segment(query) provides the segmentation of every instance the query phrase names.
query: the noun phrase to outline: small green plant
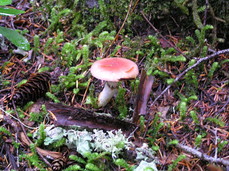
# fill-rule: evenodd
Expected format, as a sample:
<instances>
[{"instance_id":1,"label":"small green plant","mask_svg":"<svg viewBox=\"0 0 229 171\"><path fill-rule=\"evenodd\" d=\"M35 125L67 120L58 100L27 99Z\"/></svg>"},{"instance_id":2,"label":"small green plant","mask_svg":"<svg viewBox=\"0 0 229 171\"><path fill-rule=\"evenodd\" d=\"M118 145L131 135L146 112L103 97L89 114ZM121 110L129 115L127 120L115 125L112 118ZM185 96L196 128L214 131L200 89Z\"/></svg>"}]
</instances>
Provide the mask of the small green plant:
<instances>
[{"instance_id":1,"label":"small green plant","mask_svg":"<svg viewBox=\"0 0 229 171\"><path fill-rule=\"evenodd\" d=\"M139 121L140 132L143 132L145 129L145 120L144 116L140 116Z\"/></svg>"},{"instance_id":2,"label":"small green plant","mask_svg":"<svg viewBox=\"0 0 229 171\"><path fill-rule=\"evenodd\" d=\"M86 170L92 171L96 171L107 170L107 166L103 163L103 160L105 160L109 158L107 152L99 153L95 153L97 152L92 153L88 152L89 153L85 153L84 158L84 159L80 157L74 155L70 155L69 157L72 161L73 160L82 165L82 164L85 165ZM76 165L70 166L64 170L67 171L70 169L71 169L75 168L79 170L83 170L80 166L76 164Z\"/></svg>"},{"instance_id":3,"label":"small green plant","mask_svg":"<svg viewBox=\"0 0 229 171\"><path fill-rule=\"evenodd\" d=\"M30 165L35 167L38 168L39 168L39 170L43 171L47 170L45 168L46 164L42 161L40 159L36 152L36 145L34 144L30 144L30 149L32 153L33 154L23 154L19 155L19 156L21 160L24 159L28 161Z\"/></svg>"},{"instance_id":4,"label":"small green plant","mask_svg":"<svg viewBox=\"0 0 229 171\"><path fill-rule=\"evenodd\" d=\"M32 121L39 123L43 121L45 117L48 113L48 111L46 109L45 105L42 105L41 107L41 111L39 113L33 112L30 113L30 117L29 120Z\"/></svg>"},{"instance_id":5,"label":"small green plant","mask_svg":"<svg viewBox=\"0 0 229 171\"><path fill-rule=\"evenodd\" d=\"M221 118L219 118L213 117L215 118L211 117L209 117L204 120L210 122L211 122L221 127L225 126L225 122L223 122Z\"/></svg>"},{"instance_id":6,"label":"small green plant","mask_svg":"<svg viewBox=\"0 0 229 171\"><path fill-rule=\"evenodd\" d=\"M2 140L2 136L3 134L10 135L11 135L10 131L5 128L6 127L1 126L0 129L0 136Z\"/></svg>"},{"instance_id":7,"label":"small green plant","mask_svg":"<svg viewBox=\"0 0 229 171\"><path fill-rule=\"evenodd\" d=\"M33 46L34 53L38 53L40 50L40 37L37 35L36 35L32 38L34 38L33 44L34 42L34 48Z\"/></svg>"},{"instance_id":8,"label":"small green plant","mask_svg":"<svg viewBox=\"0 0 229 171\"><path fill-rule=\"evenodd\" d=\"M212 78L214 73L220 66L218 62L214 62L211 67L209 71L208 76L211 80Z\"/></svg>"},{"instance_id":9,"label":"small green plant","mask_svg":"<svg viewBox=\"0 0 229 171\"><path fill-rule=\"evenodd\" d=\"M151 126L149 130L148 131L148 138L147 138L152 146L153 144L154 146L154 143L157 137L158 133L160 129L164 124L161 122L160 121L160 115L161 114L157 113L154 118Z\"/></svg>"},{"instance_id":10,"label":"small green plant","mask_svg":"<svg viewBox=\"0 0 229 171\"><path fill-rule=\"evenodd\" d=\"M57 89L61 89L60 90L73 88L73 93L76 94L80 91L81 88L83 88L87 87L88 83L88 80L85 81L85 76L86 72L85 72L91 64L92 63L86 63L88 64L84 64L73 67L70 68L69 71L68 75L64 76L60 76L59 78L60 84L59 83L58 87L54 87Z\"/></svg>"},{"instance_id":11,"label":"small green plant","mask_svg":"<svg viewBox=\"0 0 229 171\"><path fill-rule=\"evenodd\" d=\"M93 108L98 108L98 102L97 104L98 99L99 98L95 97L94 92L95 92L95 88L94 84L90 84L89 91L89 93L86 99L86 100L85 104L89 104L92 105Z\"/></svg>"},{"instance_id":12,"label":"small green plant","mask_svg":"<svg viewBox=\"0 0 229 171\"><path fill-rule=\"evenodd\" d=\"M83 170L79 165L75 164L73 165L72 165L67 168L61 171L74 171Z\"/></svg>"},{"instance_id":13,"label":"small green plant","mask_svg":"<svg viewBox=\"0 0 229 171\"><path fill-rule=\"evenodd\" d=\"M180 118L183 119L186 117L187 110L187 106L191 100L196 100L198 99L197 96L193 95L194 96L190 96L187 98L183 95L179 93L178 92L178 96L179 96L181 101L180 102L178 106L178 107L180 114Z\"/></svg>"},{"instance_id":14,"label":"small green plant","mask_svg":"<svg viewBox=\"0 0 229 171\"><path fill-rule=\"evenodd\" d=\"M24 110L23 110L19 107L16 108L19 118L24 118L25 116Z\"/></svg>"},{"instance_id":15,"label":"small green plant","mask_svg":"<svg viewBox=\"0 0 229 171\"><path fill-rule=\"evenodd\" d=\"M159 76L163 78L168 78L169 76L168 74L164 72L159 69L158 68L168 62L175 63L181 62L185 62L186 60L186 58L184 56L180 55L175 55L175 50L176 49L172 48L163 49L159 43L158 39L154 36L149 35L148 38L149 42L144 45L141 50L137 51L136 53L139 55L143 55L147 54L146 57L145 67L147 72L147 75L155 75Z\"/></svg>"},{"instance_id":16,"label":"small green plant","mask_svg":"<svg viewBox=\"0 0 229 171\"><path fill-rule=\"evenodd\" d=\"M190 44L191 46L189 47L193 50L190 50L189 54L191 55L189 56L196 56L205 57L207 55L207 51L208 49L206 45L205 47L206 32L209 30L213 29L213 26L211 25L207 25L195 30L195 34L197 39L196 41L193 37L189 36L187 36L186 39Z\"/></svg>"},{"instance_id":17,"label":"small green plant","mask_svg":"<svg viewBox=\"0 0 229 171\"><path fill-rule=\"evenodd\" d=\"M56 96L50 92L47 92L46 95L48 97L56 103L60 103L60 102Z\"/></svg>"},{"instance_id":18,"label":"small green plant","mask_svg":"<svg viewBox=\"0 0 229 171\"><path fill-rule=\"evenodd\" d=\"M119 118L122 119L126 118L126 116L128 112L127 106L126 102L125 97L126 90L123 88L119 88L118 91L118 93L116 97L115 103L117 110L118 108L119 114Z\"/></svg>"},{"instance_id":19,"label":"small green plant","mask_svg":"<svg viewBox=\"0 0 229 171\"><path fill-rule=\"evenodd\" d=\"M30 45L27 39L19 33L18 32L18 31L7 28L0 26L0 34L1 34L5 37L12 43L20 49L28 51L29 49L30 51ZM5 0L0 2L0 15L7 16L12 16L20 14L25 13L24 11L11 8L9 8L5 5L10 5L12 2L12 0ZM2 6L4 7L1 7Z\"/></svg>"},{"instance_id":20,"label":"small green plant","mask_svg":"<svg viewBox=\"0 0 229 171\"><path fill-rule=\"evenodd\" d=\"M38 147L42 145L46 137L46 134L44 130L45 128L45 126L42 122L39 127L38 134L38 138L35 143L37 145L35 146L39 146Z\"/></svg>"},{"instance_id":21,"label":"small green plant","mask_svg":"<svg viewBox=\"0 0 229 171\"><path fill-rule=\"evenodd\" d=\"M218 152L221 152L225 146L229 143L228 141L223 141L219 139L218 140L219 144L218 142Z\"/></svg>"},{"instance_id":22,"label":"small green plant","mask_svg":"<svg viewBox=\"0 0 229 171\"><path fill-rule=\"evenodd\" d=\"M199 124L200 122L196 112L192 110L191 112L190 110L190 116L191 116L193 121L194 121L195 124Z\"/></svg>"},{"instance_id":23,"label":"small green plant","mask_svg":"<svg viewBox=\"0 0 229 171\"><path fill-rule=\"evenodd\" d=\"M0 75L0 89L2 89L2 87L9 85L12 82L9 81L4 79L2 76L2 75ZM2 66L2 68L5 66ZM0 73L1 74L1 72ZM4 64L3 64L4 65Z\"/></svg>"},{"instance_id":24,"label":"small green plant","mask_svg":"<svg viewBox=\"0 0 229 171\"><path fill-rule=\"evenodd\" d=\"M202 140L206 135L206 133L202 133L204 134L199 135L201 134L197 135L197 137L195 139L195 145L198 147L200 147L201 143L202 145Z\"/></svg>"},{"instance_id":25,"label":"small green plant","mask_svg":"<svg viewBox=\"0 0 229 171\"><path fill-rule=\"evenodd\" d=\"M5 143L2 141L4 141L6 137L10 137L11 141L12 139L12 145L15 146L13 147L18 149L20 147L20 143L17 142L17 140L15 141L13 136L12 136L11 132L4 127L2 126L0 126L0 143Z\"/></svg>"},{"instance_id":26,"label":"small green plant","mask_svg":"<svg viewBox=\"0 0 229 171\"><path fill-rule=\"evenodd\" d=\"M186 158L186 156L184 155L179 155L174 161L173 159L172 165L171 163L168 167L168 171L173 171L171 170L175 169L176 165L177 167L178 162Z\"/></svg>"},{"instance_id":27,"label":"small green plant","mask_svg":"<svg viewBox=\"0 0 229 171\"><path fill-rule=\"evenodd\" d=\"M133 171L134 170L134 166L129 165L124 159L119 159L121 158L117 159L113 162L118 166L124 168L125 168L126 171Z\"/></svg>"},{"instance_id":28,"label":"small green plant","mask_svg":"<svg viewBox=\"0 0 229 171\"><path fill-rule=\"evenodd\" d=\"M44 52L48 55L54 53L52 54L58 55L59 51L61 47L60 45L63 41L64 43L64 32L59 30L56 31L56 35L57 36L53 37L48 38L48 39L45 45L44 46Z\"/></svg>"},{"instance_id":29,"label":"small green plant","mask_svg":"<svg viewBox=\"0 0 229 171\"><path fill-rule=\"evenodd\" d=\"M179 143L179 141L177 140L171 140L169 143L169 145L175 145Z\"/></svg>"}]
</instances>

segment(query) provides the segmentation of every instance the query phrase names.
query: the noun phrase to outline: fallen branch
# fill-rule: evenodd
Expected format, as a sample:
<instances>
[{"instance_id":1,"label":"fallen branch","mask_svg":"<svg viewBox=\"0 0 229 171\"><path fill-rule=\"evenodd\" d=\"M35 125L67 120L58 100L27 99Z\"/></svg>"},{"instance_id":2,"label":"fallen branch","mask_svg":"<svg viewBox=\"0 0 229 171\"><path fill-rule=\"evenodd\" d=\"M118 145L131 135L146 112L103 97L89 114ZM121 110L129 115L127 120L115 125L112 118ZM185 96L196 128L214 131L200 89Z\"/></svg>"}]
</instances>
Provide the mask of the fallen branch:
<instances>
[{"instance_id":1,"label":"fallen branch","mask_svg":"<svg viewBox=\"0 0 229 171\"><path fill-rule=\"evenodd\" d=\"M212 157L204 153L199 152L199 151L188 146L184 145L178 143L176 146L181 149L196 156L201 159L205 160L212 163L222 164L226 166L229 166L229 160L226 160L222 158L218 158Z\"/></svg>"},{"instance_id":2,"label":"fallen branch","mask_svg":"<svg viewBox=\"0 0 229 171\"><path fill-rule=\"evenodd\" d=\"M167 91L172 85L173 84L176 82L184 75L189 71L197 66L204 61L208 60L221 54L225 54L229 53L229 49L223 49L225 50L218 51L212 54L202 58L198 59L196 63L195 64L191 66L186 69L176 77L172 84L168 85L154 100L151 105L154 105L157 100L165 93L167 92Z\"/></svg>"}]
</instances>

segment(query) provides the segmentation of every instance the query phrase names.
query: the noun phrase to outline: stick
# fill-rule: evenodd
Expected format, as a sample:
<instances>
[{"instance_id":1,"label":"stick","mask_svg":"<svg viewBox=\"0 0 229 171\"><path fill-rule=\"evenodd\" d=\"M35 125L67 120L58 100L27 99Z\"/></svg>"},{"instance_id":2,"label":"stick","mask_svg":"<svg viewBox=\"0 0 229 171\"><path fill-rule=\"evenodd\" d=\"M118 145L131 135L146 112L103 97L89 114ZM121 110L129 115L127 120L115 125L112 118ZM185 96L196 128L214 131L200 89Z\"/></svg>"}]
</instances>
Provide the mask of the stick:
<instances>
[{"instance_id":1,"label":"stick","mask_svg":"<svg viewBox=\"0 0 229 171\"><path fill-rule=\"evenodd\" d=\"M167 91L172 85L173 84L176 82L184 75L189 71L197 66L204 61L208 60L221 54L225 54L229 53L229 49L223 49L225 50L218 51L212 54L205 57L201 58L198 60L197 61L194 65L191 66L186 69L176 77L172 84L168 85L154 100L152 103L153 106L157 100L165 93L167 92Z\"/></svg>"},{"instance_id":2,"label":"stick","mask_svg":"<svg viewBox=\"0 0 229 171\"><path fill-rule=\"evenodd\" d=\"M212 157L204 153L202 153L195 149L185 145L183 145L179 143L175 145L177 146L177 147L196 156L201 159L205 160L209 162L214 163L222 164L226 166L229 166L229 160L226 160L222 158L218 158Z\"/></svg>"}]
</instances>

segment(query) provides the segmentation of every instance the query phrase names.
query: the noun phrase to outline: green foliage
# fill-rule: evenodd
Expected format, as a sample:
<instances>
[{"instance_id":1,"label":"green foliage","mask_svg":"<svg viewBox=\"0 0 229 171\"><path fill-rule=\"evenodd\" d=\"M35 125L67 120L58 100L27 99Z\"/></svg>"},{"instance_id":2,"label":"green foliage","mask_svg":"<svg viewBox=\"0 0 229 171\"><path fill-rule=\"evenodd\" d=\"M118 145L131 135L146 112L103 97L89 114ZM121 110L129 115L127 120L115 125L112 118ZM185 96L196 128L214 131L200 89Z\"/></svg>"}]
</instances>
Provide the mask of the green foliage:
<instances>
[{"instance_id":1,"label":"green foliage","mask_svg":"<svg viewBox=\"0 0 229 171\"><path fill-rule=\"evenodd\" d=\"M85 104L89 104L92 105L93 108L98 108L98 102L97 104L98 98L94 96L95 88L94 84L90 84L88 96L87 96Z\"/></svg>"},{"instance_id":2,"label":"green foliage","mask_svg":"<svg viewBox=\"0 0 229 171\"><path fill-rule=\"evenodd\" d=\"M218 62L214 62L211 67L209 71L208 76L211 80L213 76L213 75L217 68L218 70L219 66L219 63Z\"/></svg>"},{"instance_id":3,"label":"green foliage","mask_svg":"<svg viewBox=\"0 0 229 171\"><path fill-rule=\"evenodd\" d=\"M42 161L40 159L36 152L36 145L34 144L30 144L30 149L32 153L33 154L29 153L31 154L23 154L19 155L19 156L21 160L23 159L27 160L30 165L35 167L39 169L40 171L44 171L47 170L43 168L45 168L45 163Z\"/></svg>"},{"instance_id":4,"label":"green foliage","mask_svg":"<svg viewBox=\"0 0 229 171\"><path fill-rule=\"evenodd\" d=\"M101 169L94 164L92 163L87 163L85 167L87 169L91 171L101 171Z\"/></svg>"},{"instance_id":5,"label":"green foliage","mask_svg":"<svg viewBox=\"0 0 229 171\"><path fill-rule=\"evenodd\" d=\"M205 57L207 54L207 46L205 46L206 32L209 30L213 29L213 26L211 25L206 25L200 28L195 30L195 33L197 40L193 39L195 38L189 37L191 36L186 37L186 40L191 43L191 47L190 52L189 51L190 56L196 56Z\"/></svg>"},{"instance_id":6,"label":"green foliage","mask_svg":"<svg viewBox=\"0 0 229 171\"><path fill-rule=\"evenodd\" d=\"M62 60L63 64L69 67L76 63L80 59L80 55L78 55L79 51L78 53L79 50L76 50L76 46L74 42L68 42L66 43L65 43L63 47L61 52Z\"/></svg>"},{"instance_id":7,"label":"green foliage","mask_svg":"<svg viewBox=\"0 0 229 171\"><path fill-rule=\"evenodd\" d=\"M50 92L47 92L46 95L48 97L56 103L60 103L60 102L56 96Z\"/></svg>"},{"instance_id":8,"label":"green foliage","mask_svg":"<svg viewBox=\"0 0 229 171\"><path fill-rule=\"evenodd\" d=\"M9 5L12 4L12 0L3 0L0 2L0 6L4 6L5 7L0 7L0 15L7 16L12 16L24 13L26 12L24 11L11 8L9 8L5 5Z\"/></svg>"},{"instance_id":9,"label":"green foliage","mask_svg":"<svg viewBox=\"0 0 229 171\"><path fill-rule=\"evenodd\" d=\"M145 129L145 120L144 116L140 116L139 120L140 124L139 122L140 132L143 132Z\"/></svg>"},{"instance_id":10,"label":"green foliage","mask_svg":"<svg viewBox=\"0 0 229 171\"><path fill-rule=\"evenodd\" d=\"M167 84L171 84L175 81L173 80L175 79L171 78L166 80Z\"/></svg>"},{"instance_id":11,"label":"green foliage","mask_svg":"<svg viewBox=\"0 0 229 171\"><path fill-rule=\"evenodd\" d=\"M28 81L24 79L25 80L20 81L16 86L16 87L20 87L21 85L26 83Z\"/></svg>"},{"instance_id":12,"label":"green foliage","mask_svg":"<svg viewBox=\"0 0 229 171\"><path fill-rule=\"evenodd\" d=\"M136 52L139 55L143 55L147 54L146 57L145 67L147 72L147 75L157 75L163 78L169 77L170 76L166 73L159 70L158 67L163 66L165 63L170 62L174 63L181 62L185 62L186 60L186 58L184 56L180 55L179 56L175 55L175 50L176 49L172 48L163 49L159 43L157 38L154 36L150 36L152 35L148 36L149 42L144 45L141 50Z\"/></svg>"},{"instance_id":13,"label":"green foliage","mask_svg":"<svg viewBox=\"0 0 229 171\"><path fill-rule=\"evenodd\" d=\"M97 27L89 33L85 32L86 31L77 33L78 37L77 38L65 43L61 47L60 44L64 41L65 37L62 31L57 31L57 37L49 38L44 48L45 53L49 54L53 53L61 56L58 62L65 66L69 68L69 74L65 75L59 77L59 85L51 85L51 89L54 94L67 89L71 89L74 94L79 94L80 90L86 88L88 85L88 79L86 75L91 64L89 61L90 49L97 48L101 48L102 54L107 49L111 40L114 40L115 33L113 30L112 32L102 31L102 29L106 26L106 22L104 21L95 26ZM51 94L47 94L52 98Z\"/></svg>"},{"instance_id":14,"label":"green foliage","mask_svg":"<svg viewBox=\"0 0 229 171\"><path fill-rule=\"evenodd\" d=\"M118 108L119 114L119 118L122 119L126 118L128 111L126 102L125 98L126 90L123 88L119 88L118 91L118 93L116 97L115 103L117 110Z\"/></svg>"},{"instance_id":15,"label":"green foliage","mask_svg":"<svg viewBox=\"0 0 229 171\"><path fill-rule=\"evenodd\" d=\"M25 109L25 111L29 109L34 103L35 102L31 101L27 103L23 108L24 111Z\"/></svg>"},{"instance_id":16,"label":"green foliage","mask_svg":"<svg viewBox=\"0 0 229 171\"><path fill-rule=\"evenodd\" d=\"M178 7L184 14L189 15L189 10L186 6L186 1L184 0L174 0L174 5Z\"/></svg>"},{"instance_id":17,"label":"green foliage","mask_svg":"<svg viewBox=\"0 0 229 171\"><path fill-rule=\"evenodd\" d=\"M24 118L25 116L24 111L19 107L16 108L19 118Z\"/></svg>"},{"instance_id":18,"label":"green foliage","mask_svg":"<svg viewBox=\"0 0 229 171\"><path fill-rule=\"evenodd\" d=\"M30 49L30 45L27 39L20 34L19 35L18 31L3 27L0 26L0 34L1 34L5 37L12 43L20 49L24 50L28 50ZM24 11L10 8L7 7L4 5L9 5L13 2L9 0L10 1L4 1L0 2L0 6L5 6L5 7L0 7L0 15L11 16L24 13Z\"/></svg>"},{"instance_id":19,"label":"green foliage","mask_svg":"<svg viewBox=\"0 0 229 171\"><path fill-rule=\"evenodd\" d=\"M56 88L61 90L66 89L73 88L73 93L76 94L80 91L81 88L86 88L88 84L88 79L86 82L85 80L85 76L86 72L85 72L91 64L92 63L88 63L86 64L78 65L69 69L69 71L68 75L64 76L60 76L59 78L60 84Z\"/></svg>"},{"instance_id":20,"label":"green foliage","mask_svg":"<svg viewBox=\"0 0 229 171\"><path fill-rule=\"evenodd\" d=\"M29 49L30 51L30 45L28 41L25 37L18 33L18 31L3 27L0 26L0 33L5 37L12 43L20 49L28 51Z\"/></svg>"},{"instance_id":21,"label":"green foliage","mask_svg":"<svg viewBox=\"0 0 229 171\"><path fill-rule=\"evenodd\" d=\"M13 141L12 142L13 147L18 149L20 147L20 143L17 142L17 140L15 141L13 136L12 136L11 132L4 127L2 126L0 126L0 143L5 143L2 141L5 141L6 137L11 137L9 138Z\"/></svg>"},{"instance_id":22,"label":"green foliage","mask_svg":"<svg viewBox=\"0 0 229 171\"><path fill-rule=\"evenodd\" d=\"M192 96L190 96L187 98L183 95L179 93L176 95L178 95L181 101L180 102L178 106L178 107L180 114L180 118L183 120L186 116L187 111L187 107L188 103L192 100L197 100L198 98L198 97L194 95Z\"/></svg>"},{"instance_id":23,"label":"green foliage","mask_svg":"<svg viewBox=\"0 0 229 171\"><path fill-rule=\"evenodd\" d=\"M187 107L187 103L184 99L184 101L181 101L179 104L179 110L181 119L184 119L186 115Z\"/></svg>"},{"instance_id":24,"label":"green foliage","mask_svg":"<svg viewBox=\"0 0 229 171\"><path fill-rule=\"evenodd\" d=\"M79 61L81 58L82 57L84 64L87 64L88 62L88 58L90 53L89 48L98 47L102 48L101 49L105 48L106 42L114 39L115 32L110 32L110 33L106 31L99 33L102 30L106 23L104 22L100 22L94 30L87 34L79 35L80 36L76 39L72 41L65 44L62 50L62 55L63 57L62 62L66 62L67 66L71 66ZM76 51L76 44L77 46L80 41L82 45L83 44L82 48L78 48ZM106 49L102 50L104 51Z\"/></svg>"},{"instance_id":25,"label":"green foliage","mask_svg":"<svg viewBox=\"0 0 229 171\"><path fill-rule=\"evenodd\" d=\"M171 170L175 169L176 165L177 167L178 162L179 162L187 157L184 155L180 155L176 158L178 159L173 160L172 165L171 163L168 167L168 171L173 171Z\"/></svg>"},{"instance_id":26,"label":"green foliage","mask_svg":"<svg viewBox=\"0 0 229 171\"><path fill-rule=\"evenodd\" d=\"M179 141L177 140L171 140L169 143L169 145L175 145L179 143Z\"/></svg>"},{"instance_id":27,"label":"green foliage","mask_svg":"<svg viewBox=\"0 0 229 171\"><path fill-rule=\"evenodd\" d=\"M75 161L79 163L86 164L86 161L82 158L78 156L74 155L70 155L69 158L70 159Z\"/></svg>"},{"instance_id":28,"label":"green foliage","mask_svg":"<svg viewBox=\"0 0 229 171\"><path fill-rule=\"evenodd\" d=\"M137 94L138 89L140 82L140 80L138 79L134 79L136 80L131 81L130 85L131 89L131 91L133 94Z\"/></svg>"},{"instance_id":29,"label":"green foliage","mask_svg":"<svg viewBox=\"0 0 229 171\"><path fill-rule=\"evenodd\" d=\"M51 48L53 40L53 38L49 37L51 38L48 38L44 46L44 51L47 55L48 54L50 53L49 48Z\"/></svg>"},{"instance_id":30,"label":"green foliage","mask_svg":"<svg viewBox=\"0 0 229 171\"><path fill-rule=\"evenodd\" d=\"M11 135L10 131L9 131L5 128L2 126L0 128L0 136L2 139L2 134Z\"/></svg>"},{"instance_id":31,"label":"green foliage","mask_svg":"<svg viewBox=\"0 0 229 171\"><path fill-rule=\"evenodd\" d=\"M193 0L192 3L192 10L193 20L197 27L198 28L200 29L204 27L203 26L202 22L198 13L198 9L197 0Z\"/></svg>"},{"instance_id":32,"label":"green foliage","mask_svg":"<svg viewBox=\"0 0 229 171\"><path fill-rule=\"evenodd\" d=\"M41 68L38 70L38 73L47 71L51 70L49 69L51 68L46 66Z\"/></svg>"},{"instance_id":33,"label":"green foliage","mask_svg":"<svg viewBox=\"0 0 229 171\"><path fill-rule=\"evenodd\" d=\"M45 119L44 118L48 113L46 109L45 105L42 105L41 110L39 113L32 112L31 111L29 120L32 121L40 123L41 122Z\"/></svg>"},{"instance_id":34,"label":"green foliage","mask_svg":"<svg viewBox=\"0 0 229 171\"><path fill-rule=\"evenodd\" d=\"M129 165L124 159L119 159L121 158L117 159L113 162L118 166L124 168L125 168L126 171L133 171L134 170L134 166Z\"/></svg>"},{"instance_id":35,"label":"green foliage","mask_svg":"<svg viewBox=\"0 0 229 171\"><path fill-rule=\"evenodd\" d=\"M78 165L72 165L67 168L62 170L65 171L73 171L84 170Z\"/></svg>"},{"instance_id":36,"label":"green foliage","mask_svg":"<svg viewBox=\"0 0 229 171\"><path fill-rule=\"evenodd\" d=\"M186 84L187 89L191 92L195 93L198 87L198 76L200 74L193 69L191 70L190 70L186 73L184 77ZM195 65L196 60L193 60L193 59L189 61L189 63L188 67L191 67L194 63Z\"/></svg>"},{"instance_id":37,"label":"green foliage","mask_svg":"<svg viewBox=\"0 0 229 171\"><path fill-rule=\"evenodd\" d=\"M10 5L12 2L12 0L3 0L0 2L0 6Z\"/></svg>"},{"instance_id":38,"label":"green foliage","mask_svg":"<svg viewBox=\"0 0 229 171\"><path fill-rule=\"evenodd\" d=\"M18 149L20 146L22 144L15 141L12 142L12 143L15 149L16 147Z\"/></svg>"},{"instance_id":39,"label":"green foliage","mask_svg":"<svg viewBox=\"0 0 229 171\"><path fill-rule=\"evenodd\" d=\"M107 159L109 157L105 155L109 154L106 152L102 153L87 153L84 155L85 159L82 158L74 155L70 155L69 158L72 160L76 161L78 163L85 165L86 170L91 171L96 171L107 170L107 169L104 163L103 164L103 160ZM78 165L75 165L73 166L80 170L84 170ZM72 167L71 166L64 170L68 170L73 168Z\"/></svg>"},{"instance_id":40,"label":"green foliage","mask_svg":"<svg viewBox=\"0 0 229 171\"><path fill-rule=\"evenodd\" d=\"M45 128L45 126L42 122L39 127L38 134L39 135L38 138L35 143L37 147L38 146L41 146L43 143L46 137L46 134L44 130Z\"/></svg>"},{"instance_id":41,"label":"green foliage","mask_svg":"<svg viewBox=\"0 0 229 171\"><path fill-rule=\"evenodd\" d=\"M202 145L202 140L206 135L206 133L204 133L201 135L199 134L195 139L195 145L198 147L200 147L201 143Z\"/></svg>"},{"instance_id":42,"label":"green foliage","mask_svg":"<svg viewBox=\"0 0 229 171\"><path fill-rule=\"evenodd\" d=\"M213 123L221 127L224 127L225 125L225 123L223 122L221 118L215 118L217 117L212 118L214 117L209 117L204 120L207 121L208 121Z\"/></svg>"},{"instance_id":43,"label":"green foliage","mask_svg":"<svg viewBox=\"0 0 229 171\"><path fill-rule=\"evenodd\" d=\"M98 170L98 171L102 170L106 170L106 166L105 165L102 161L102 160L107 159L107 155L110 153L106 152L98 153L93 152L95 153L88 153L90 152L86 153L84 156L88 159L87 160L86 164L87 163L85 167L88 169L92 171L96 171Z\"/></svg>"},{"instance_id":44,"label":"green foliage","mask_svg":"<svg viewBox=\"0 0 229 171\"><path fill-rule=\"evenodd\" d=\"M33 41L34 45L34 48L33 46L34 53L36 53L40 51L39 47L40 49L40 37L37 35L35 35L34 38L34 43Z\"/></svg>"},{"instance_id":45,"label":"green foliage","mask_svg":"<svg viewBox=\"0 0 229 171\"><path fill-rule=\"evenodd\" d=\"M58 55L60 49L60 45L63 41L64 43L64 32L59 30L57 30L56 35L56 36L52 38L53 37L48 38L48 39L44 46L44 52L48 55L52 53L56 55Z\"/></svg>"},{"instance_id":46,"label":"green foliage","mask_svg":"<svg viewBox=\"0 0 229 171\"><path fill-rule=\"evenodd\" d=\"M189 44L186 45L190 47L188 56L193 56L204 57L206 56L208 51L208 47L205 45L206 37L206 32L211 29L213 29L214 28L210 25L205 25L199 29L195 30L195 33L197 40L196 40L192 37L189 36L185 39L191 44L187 45ZM184 89L186 90L184 90L188 96L192 95L196 95L198 92L198 78L201 73L203 69L202 65L200 65L197 69L193 69L188 71L184 76L185 82L186 83ZM214 63L214 65L212 65L212 67L209 72L209 78L211 78L213 74L218 67L218 63ZM189 62L188 68L189 67L190 67L196 63L196 61L195 59L191 59Z\"/></svg>"},{"instance_id":47,"label":"green foliage","mask_svg":"<svg viewBox=\"0 0 229 171\"><path fill-rule=\"evenodd\" d=\"M219 143L218 144L218 152L221 152L225 146L229 143L228 141L222 141L219 139L218 138Z\"/></svg>"},{"instance_id":48,"label":"green foliage","mask_svg":"<svg viewBox=\"0 0 229 171\"><path fill-rule=\"evenodd\" d=\"M55 149L60 147L66 144L66 138L62 138L56 141L51 144L51 147Z\"/></svg>"},{"instance_id":49,"label":"green foliage","mask_svg":"<svg viewBox=\"0 0 229 171\"><path fill-rule=\"evenodd\" d=\"M160 129L164 124L161 122L160 121L160 115L161 114L157 113L154 118L152 123L151 126L148 131L148 136L150 136L146 138L150 141L150 144L153 145L157 137L158 133Z\"/></svg>"},{"instance_id":50,"label":"green foliage","mask_svg":"<svg viewBox=\"0 0 229 171\"><path fill-rule=\"evenodd\" d=\"M191 112L190 110L190 116L191 116L193 121L194 121L195 124L199 124L199 122L200 124L199 119L196 112L192 110Z\"/></svg>"}]
</instances>

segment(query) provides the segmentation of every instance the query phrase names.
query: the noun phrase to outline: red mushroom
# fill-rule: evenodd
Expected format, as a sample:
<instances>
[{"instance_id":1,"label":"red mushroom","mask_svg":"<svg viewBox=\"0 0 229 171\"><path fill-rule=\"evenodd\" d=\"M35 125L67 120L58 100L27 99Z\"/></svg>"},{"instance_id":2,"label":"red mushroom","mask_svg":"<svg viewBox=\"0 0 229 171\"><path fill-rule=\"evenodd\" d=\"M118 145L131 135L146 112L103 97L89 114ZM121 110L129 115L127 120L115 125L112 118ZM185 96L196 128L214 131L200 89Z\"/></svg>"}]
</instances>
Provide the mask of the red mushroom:
<instances>
[{"instance_id":1,"label":"red mushroom","mask_svg":"<svg viewBox=\"0 0 229 171\"><path fill-rule=\"evenodd\" d=\"M91 71L92 75L98 79L102 80L107 81L102 92L100 94L98 98L98 105L99 107L103 107L107 104L117 91L117 85L118 81L123 80L132 79L136 78L139 72L138 69L137 65L132 61L124 58L106 58L96 61L91 67Z\"/></svg>"}]
</instances>

